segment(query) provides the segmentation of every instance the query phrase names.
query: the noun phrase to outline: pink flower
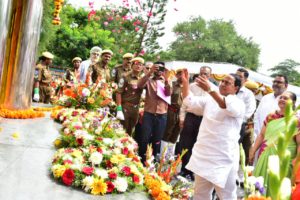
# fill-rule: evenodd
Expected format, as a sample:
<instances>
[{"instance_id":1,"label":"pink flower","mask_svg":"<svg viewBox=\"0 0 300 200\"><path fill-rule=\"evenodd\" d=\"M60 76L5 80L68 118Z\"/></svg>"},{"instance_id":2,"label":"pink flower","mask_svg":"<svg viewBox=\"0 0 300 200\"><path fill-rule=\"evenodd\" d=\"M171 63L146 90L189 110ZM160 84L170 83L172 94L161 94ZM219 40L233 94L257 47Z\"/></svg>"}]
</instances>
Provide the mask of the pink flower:
<instances>
[{"instance_id":1,"label":"pink flower","mask_svg":"<svg viewBox=\"0 0 300 200\"><path fill-rule=\"evenodd\" d=\"M93 173L94 169L93 167L83 167L82 172L86 174L87 175L91 175Z\"/></svg>"},{"instance_id":2,"label":"pink flower","mask_svg":"<svg viewBox=\"0 0 300 200\"><path fill-rule=\"evenodd\" d=\"M147 16L150 17L152 16L152 12L148 12Z\"/></svg>"},{"instance_id":3,"label":"pink flower","mask_svg":"<svg viewBox=\"0 0 300 200\"><path fill-rule=\"evenodd\" d=\"M124 155L128 155L129 151L127 147L125 147L122 151L122 152Z\"/></svg>"},{"instance_id":4,"label":"pink flower","mask_svg":"<svg viewBox=\"0 0 300 200\"><path fill-rule=\"evenodd\" d=\"M133 182L137 184L141 181L140 180L139 176L135 175L132 177Z\"/></svg>"},{"instance_id":5,"label":"pink flower","mask_svg":"<svg viewBox=\"0 0 300 200\"><path fill-rule=\"evenodd\" d=\"M64 160L63 164L64 162L64 166L66 164L70 164L74 163L70 160Z\"/></svg>"},{"instance_id":6,"label":"pink flower","mask_svg":"<svg viewBox=\"0 0 300 200\"><path fill-rule=\"evenodd\" d=\"M73 151L73 149L69 148L68 148L63 151L66 153L72 153Z\"/></svg>"},{"instance_id":7,"label":"pink flower","mask_svg":"<svg viewBox=\"0 0 300 200\"><path fill-rule=\"evenodd\" d=\"M109 24L106 20L104 23L105 27L106 26Z\"/></svg>"},{"instance_id":8,"label":"pink flower","mask_svg":"<svg viewBox=\"0 0 300 200\"><path fill-rule=\"evenodd\" d=\"M126 176L129 176L131 174L131 170L130 167L126 166L125 165L122 169L122 170Z\"/></svg>"}]
</instances>

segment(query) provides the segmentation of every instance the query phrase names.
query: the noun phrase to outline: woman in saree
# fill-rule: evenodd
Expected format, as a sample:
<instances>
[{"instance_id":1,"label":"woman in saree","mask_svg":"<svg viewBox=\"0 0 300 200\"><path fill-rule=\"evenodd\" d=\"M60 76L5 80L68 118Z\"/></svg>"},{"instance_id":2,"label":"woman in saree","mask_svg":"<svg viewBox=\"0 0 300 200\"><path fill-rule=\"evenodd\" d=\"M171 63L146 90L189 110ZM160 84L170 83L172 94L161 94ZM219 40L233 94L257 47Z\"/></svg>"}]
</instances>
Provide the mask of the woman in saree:
<instances>
[{"instance_id":1,"label":"woman in saree","mask_svg":"<svg viewBox=\"0 0 300 200\"><path fill-rule=\"evenodd\" d=\"M249 159L250 163L253 163L254 157L256 152L260 147L258 160L254 170L253 175L257 177L259 176L263 176L265 185L266 187L268 183L268 174L267 170L268 166L268 160L269 156L277 154L276 145L279 133L282 132L284 133L285 125L284 114L288 99L293 102L293 109L295 106L296 96L293 92L286 91L279 97L278 104L279 109L274 112L269 114L264 121L264 125L259 136L257 138L254 144L251 148L249 154ZM300 152L300 134L298 134L300 129L300 122L298 118L298 127L297 132L288 146L288 150L290 151L291 155L291 161L295 158L298 152ZM292 162L291 162L289 172L289 176L291 176L292 168Z\"/></svg>"}]
</instances>

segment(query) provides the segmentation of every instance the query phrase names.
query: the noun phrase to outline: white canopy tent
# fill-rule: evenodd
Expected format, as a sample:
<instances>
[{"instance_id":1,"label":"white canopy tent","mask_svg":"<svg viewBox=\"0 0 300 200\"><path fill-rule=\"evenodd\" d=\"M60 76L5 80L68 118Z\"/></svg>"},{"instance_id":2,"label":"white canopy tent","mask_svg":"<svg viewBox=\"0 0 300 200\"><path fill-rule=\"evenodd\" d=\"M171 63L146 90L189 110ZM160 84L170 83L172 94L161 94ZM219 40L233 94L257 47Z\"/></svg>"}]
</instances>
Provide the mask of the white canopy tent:
<instances>
[{"instance_id":1,"label":"white canopy tent","mask_svg":"<svg viewBox=\"0 0 300 200\"><path fill-rule=\"evenodd\" d=\"M195 74L199 73L201 67L204 66L208 66L212 68L212 73L217 74L224 74L235 73L240 66L234 64L224 63L214 63L196 62L176 61L172 61L170 62L166 62L166 68L175 70L179 68L187 68L189 72L190 73ZM250 80L258 82L271 87L273 78L253 71L248 69L249 73L249 78ZM300 87L294 86L289 84L288 89L290 91L294 92L297 96L297 100L299 103L300 99Z\"/></svg>"}]
</instances>

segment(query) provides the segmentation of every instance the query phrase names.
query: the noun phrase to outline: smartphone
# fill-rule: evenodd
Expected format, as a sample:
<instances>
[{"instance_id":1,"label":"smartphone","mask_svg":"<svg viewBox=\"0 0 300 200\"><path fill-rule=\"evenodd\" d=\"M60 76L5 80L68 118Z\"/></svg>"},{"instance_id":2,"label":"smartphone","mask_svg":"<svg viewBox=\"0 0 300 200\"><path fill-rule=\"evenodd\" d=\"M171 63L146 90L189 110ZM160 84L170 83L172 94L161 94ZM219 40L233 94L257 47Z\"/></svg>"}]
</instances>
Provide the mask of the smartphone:
<instances>
[{"instance_id":1,"label":"smartphone","mask_svg":"<svg viewBox=\"0 0 300 200\"><path fill-rule=\"evenodd\" d=\"M165 71L165 67L163 66L159 66L159 70L158 71L164 72Z\"/></svg>"}]
</instances>

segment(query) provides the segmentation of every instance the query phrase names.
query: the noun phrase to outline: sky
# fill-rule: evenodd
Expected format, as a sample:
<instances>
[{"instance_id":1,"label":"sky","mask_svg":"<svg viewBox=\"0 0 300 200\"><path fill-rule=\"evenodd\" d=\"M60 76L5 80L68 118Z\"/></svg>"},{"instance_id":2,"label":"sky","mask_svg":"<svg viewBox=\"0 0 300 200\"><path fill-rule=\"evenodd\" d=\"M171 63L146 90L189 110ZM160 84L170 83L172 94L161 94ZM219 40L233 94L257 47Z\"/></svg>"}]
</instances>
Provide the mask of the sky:
<instances>
[{"instance_id":1,"label":"sky","mask_svg":"<svg viewBox=\"0 0 300 200\"><path fill-rule=\"evenodd\" d=\"M222 19L226 21L232 20L238 34L246 38L252 37L252 41L258 44L261 50L259 58L260 67L258 71L265 74L270 74L268 69L278 64L286 59L292 59L300 63L300 0L213 0L169 0L167 14L165 20L165 35L159 41L160 45L165 49L171 42L175 40L175 35L171 30L177 23L186 21L192 16L201 16L207 21L213 19ZM115 3L119 3L123 0L68 0L75 6L88 7L89 1L94 1L95 8L100 8L102 4ZM146 0L140 0L141 3Z\"/></svg>"}]
</instances>

